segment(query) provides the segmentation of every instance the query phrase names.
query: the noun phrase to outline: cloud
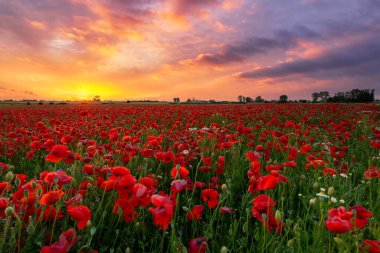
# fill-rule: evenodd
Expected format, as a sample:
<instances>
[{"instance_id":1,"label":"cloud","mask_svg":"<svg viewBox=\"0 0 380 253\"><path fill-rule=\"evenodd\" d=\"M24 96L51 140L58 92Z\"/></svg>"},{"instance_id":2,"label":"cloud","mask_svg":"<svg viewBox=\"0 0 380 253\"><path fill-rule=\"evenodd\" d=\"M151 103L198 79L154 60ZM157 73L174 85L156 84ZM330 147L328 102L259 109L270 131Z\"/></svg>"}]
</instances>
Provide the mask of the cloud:
<instances>
[{"instance_id":1,"label":"cloud","mask_svg":"<svg viewBox=\"0 0 380 253\"><path fill-rule=\"evenodd\" d=\"M222 1L218 0L170 0L169 3L171 4L173 12L177 14L178 15L198 15L203 11L208 8L212 6L216 6L222 3Z\"/></svg>"},{"instance_id":2,"label":"cloud","mask_svg":"<svg viewBox=\"0 0 380 253\"><path fill-rule=\"evenodd\" d=\"M353 44L349 44L341 47L333 47L322 54L311 58L295 60L290 62L279 63L271 67L265 67L246 72L243 72L237 75L242 78L252 78L256 79L267 78L276 78L294 75L304 75L316 78L328 78L348 76L375 75L380 67L380 45L378 42L380 36L372 37L374 36Z\"/></svg>"},{"instance_id":3,"label":"cloud","mask_svg":"<svg viewBox=\"0 0 380 253\"><path fill-rule=\"evenodd\" d=\"M278 49L286 50L296 45L298 39L312 39L320 36L319 34L300 25L294 32L283 30L276 31L273 37L269 38L252 36L242 41L236 42L237 43L223 46L220 52L214 53L207 53L199 54L193 62L197 63L215 65L219 65L240 62L242 62L257 54L265 54L273 50Z\"/></svg>"}]
</instances>

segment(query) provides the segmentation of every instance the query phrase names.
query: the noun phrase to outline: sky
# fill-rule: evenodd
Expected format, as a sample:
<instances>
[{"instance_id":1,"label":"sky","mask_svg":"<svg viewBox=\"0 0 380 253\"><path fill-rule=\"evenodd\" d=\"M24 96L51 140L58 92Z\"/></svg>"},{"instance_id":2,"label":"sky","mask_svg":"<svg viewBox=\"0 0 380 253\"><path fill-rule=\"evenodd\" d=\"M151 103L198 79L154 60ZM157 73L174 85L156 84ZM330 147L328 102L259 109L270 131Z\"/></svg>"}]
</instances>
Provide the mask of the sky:
<instances>
[{"instance_id":1,"label":"sky","mask_svg":"<svg viewBox=\"0 0 380 253\"><path fill-rule=\"evenodd\" d=\"M311 93L326 90L332 94L357 88L375 89L375 97L380 98L380 1L374 0L174 0L0 0L0 99L35 99L74 100L91 99L98 94L102 100L134 100L138 99L169 100L178 96L182 101L188 98L224 100L236 100L239 95L253 97L261 96L265 99L275 99L284 94L291 99L311 99Z\"/></svg>"}]
</instances>

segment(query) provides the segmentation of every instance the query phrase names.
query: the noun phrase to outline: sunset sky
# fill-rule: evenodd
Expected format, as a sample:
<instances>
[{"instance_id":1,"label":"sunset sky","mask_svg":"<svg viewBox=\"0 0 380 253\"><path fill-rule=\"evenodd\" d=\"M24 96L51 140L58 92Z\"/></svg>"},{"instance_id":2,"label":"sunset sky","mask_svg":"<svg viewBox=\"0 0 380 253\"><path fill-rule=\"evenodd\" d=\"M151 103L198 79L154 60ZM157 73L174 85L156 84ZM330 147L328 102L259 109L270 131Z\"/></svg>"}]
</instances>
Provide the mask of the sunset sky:
<instances>
[{"instance_id":1,"label":"sunset sky","mask_svg":"<svg viewBox=\"0 0 380 253\"><path fill-rule=\"evenodd\" d=\"M279 95L286 94L292 99L311 99L311 92L327 90L332 95L338 91L346 91L355 88L376 88L376 97L380 98L380 0L125 0L0 0L0 99L89 99L99 94L102 99L124 100L135 99L172 100L172 97L225 100L237 100L238 95L254 97L261 95L264 99L277 99Z\"/></svg>"}]
</instances>

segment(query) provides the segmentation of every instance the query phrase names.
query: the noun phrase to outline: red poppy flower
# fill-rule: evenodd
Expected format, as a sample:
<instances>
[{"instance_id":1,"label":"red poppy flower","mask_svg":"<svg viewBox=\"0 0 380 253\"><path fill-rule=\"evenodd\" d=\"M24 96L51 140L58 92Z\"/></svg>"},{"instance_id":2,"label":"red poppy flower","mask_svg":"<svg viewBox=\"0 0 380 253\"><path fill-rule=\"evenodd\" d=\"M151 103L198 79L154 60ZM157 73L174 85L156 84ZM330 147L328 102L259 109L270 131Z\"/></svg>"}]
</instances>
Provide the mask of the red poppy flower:
<instances>
[{"instance_id":1,"label":"red poppy flower","mask_svg":"<svg viewBox=\"0 0 380 253\"><path fill-rule=\"evenodd\" d=\"M188 184L189 183L185 180L176 180L171 183L171 191L174 193L178 193L186 189Z\"/></svg>"},{"instance_id":2,"label":"red poppy flower","mask_svg":"<svg viewBox=\"0 0 380 253\"><path fill-rule=\"evenodd\" d=\"M219 194L216 190L212 189L206 189L202 191L202 199L205 203L206 201L209 208L213 208L217 206L219 202L218 196L219 198Z\"/></svg>"},{"instance_id":3,"label":"red poppy flower","mask_svg":"<svg viewBox=\"0 0 380 253\"><path fill-rule=\"evenodd\" d=\"M82 229L86 227L87 223L91 218L91 210L86 206L68 206L68 213L71 217L77 221L77 227L80 229Z\"/></svg>"},{"instance_id":4,"label":"red poppy flower","mask_svg":"<svg viewBox=\"0 0 380 253\"><path fill-rule=\"evenodd\" d=\"M380 170L375 166L372 167L367 169L364 174L364 177L367 179L380 178Z\"/></svg>"},{"instance_id":5,"label":"red poppy flower","mask_svg":"<svg viewBox=\"0 0 380 253\"><path fill-rule=\"evenodd\" d=\"M9 205L9 201L5 198L0 198L0 218L4 218L5 216L5 210Z\"/></svg>"},{"instance_id":6,"label":"red poppy flower","mask_svg":"<svg viewBox=\"0 0 380 253\"><path fill-rule=\"evenodd\" d=\"M67 175L65 172L61 171L58 171L54 172L49 172L44 175L42 172L40 175L44 181L50 183L50 184L56 181L58 185L64 185L69 183L72 181L72 177Z\"/></svg>"},{"instance_id":7,"label":"red poppy flower","mask_svg":"<svg viewBox=\"0 0 380 253\"><path fill-rule=\"evenodd\" d=\"M349 231L354 229L351 223L351 219L353 215L353 213L351 212L347 212L345 208L341 205L340 207L332 209L329 210L327 219L325 222L326 228L331 231L338 234L349 232Z\"/></svg>"},{"instance_id":8,"label":"red poppy flower","mask_svg":"<svg viewBox=\"0 0 380 253\"><path fill-rule=\"evenodd\" d=\"M204 206L200 205L195 205L191 211L187 213L187 218L189 221L194 220L198 220L202 218L201 215L204 210Z\"/></svg>"},{"instance_id":9,"label":"red poppy flower","mask_svg":"<svg viewBox=\"0 0 380 253\"><path fill-rule=\"evenodd\" d=\"M271 175L266 175L259 178L258 177L257 184L258 184L257 187L258 190L263 190L274 189L277 185L279 181L279 177L278 177Z\"/></svg>"},{"instance_id":10,"label":"red poppy flower","mask_svg":"<svg viewBox=\"0 0 380 253\"><path fill-rule=\"evenodd\" d=\"M186 168L181 166L178 170L177 167L172 168L171 173L171 177L174 179L176 179L179 174L180 178L184 178L183 179L187 177L190 173Z\"/></svg>"},{"instance_id":11,"label":"red poppy flower","mask_svg":"<svg viewBox=\"0 0 380 253\"><path fill-rule=\"evenodd\" d=\"M337 173L335 169L331 168L324 168L326 169L322 169L324 170L322 171L325 176L332 176L336 174Z\"/></svg>"},{"instance_id":12,"label":"red poppy flower","mask_svg":"<svg viewBox=\"0 0 380 253\"><path fill-rule=\"evenodd\" d=\"M203 237L197 237L199 238L192 239L190 240L189 247L189 253L205 253L207 248L207 239Z\"/></svg>"},{"instance_id":13,"label":"red poppy flower","mask_svg":"<svg viewBox=\"0 0 380 253\"><path fill-rule=\"evenodd\" d=\"M304 154L311 152L311 146L308 144L303 145L300 149L300 152Z\"/></svg>"},{"instance_id":14,"label":"red poppy flower","mask_svg":"<svg viewBox=\"0 0 380 253\"><path fill-rule=\"evenodd\" d=\"M0 194L4 193L3 192L11 190L11 185L7 182L0 182Z\"/></svg>"},{"instance_id":15,"label":"red poppy flower","mask_svg":"<svg viewBox=\"0 0 380 253\"><path fill-rule=\"evenodd\" d=\"M59 242L54 243L50 246L43 246L41 249L41 253L65 253L69 252L71 248L72 248L76 241L76 237L77 235L76 231L72 228L71 228L61 234L59 238Z\"/></svg>"},{"instance_id":16,"label":"red poppy flower","mask_svg":"<svg viewBox=\"0 0 380 253\"><path fill-rule=\"evenodd\" d=\"M69 150L67 146L61 145L54 145L51 150L49 154L46 156L46 160L52 162L58 162L65 158L66 154L67 151Z\"/></svg>"},{"instance_id":17,"label":"red poppy flower","mask_svg":"<svg viewBox=\"0 0 380 253\"><path fill-rule=\"evenodd\" d=\"M70 135L66 135L61 138L61 143L66 144L67 144L71 143L74 139L74 137Z\"/></svg>"},{"instance_id":18,"label":"red poppy flower","mask_svg":"<svg viewBox=\"0 0 380 253\"><path fill-rule=\"evenodd\" d=\"M111 211L115 214L118 213L119 208L121 209L123 214L123 218L125 222L130 222L134 221L137 216L137 212L135 210L135 205L133 201L125 198L118 198L114 203L113 211Z\"/></svg>"},{"instance_id":19,"label":"red poppy flower","mask_svg":"<svg viewBox=\"0 0 380 253\"><path fill-rule=\"evenodd\" d=\"M252 215L256 218L263 222L263 216L261 215L265 214L268 217L272 215L273 213L272 206L273 208L276 204L273 200L272 198L265 194L260 194L262 195L259 195L255 198L252 201L253 206L252 207Z\"/></svg>"},{"instance_id":20,"label":"red poppy flower","mask_svg":"<svg viewBox=\"0 0 380 253\"><path fill-rule=\"evenodd\" d=\"M351 211L355 210L355 226L359 228L359 229L363 229L368 223L368 218L372 217L372 213L365 208L365 207L358 205L357 206L353 206L348 209Z\"/></svg>"},{"instance_id":21,"label":"red poppy flower","mask_svg":"<svg viewBox=\"0 0 380 253\"><path fill-rule=\"evenodd\" d=\"M155 194L151 196L151 201L154 206L156 206L156 208L149 208L148 211L153 214L153 218L155 225L161 226L164 231L168 226L169 224L172 219L174 211L174 207L172 201L168 196Z\"/></svg>"},{"instance_id":22,"label":"red poppy flower","mask_svg":"<svg viewBox=\"0 0 380 253\"><path fill-rule=\"evenodd\" d=\"M380 240L369 240L367 239L363 241L361 251L372 253L380 253Z\"/></svg>"},{"instance_id":23,"label":"red poppy flower","mask_svg":"<svg viewBox=\"0 0 380 253\"><path fill-rule=\"evenodd\" d=\"M40 204L43 205L51 205L58 201L64 194L65 193L61 190L57 190L59 191L50 191L42 195L42 196L39 201Z\"/></svg>"}]
</instances>

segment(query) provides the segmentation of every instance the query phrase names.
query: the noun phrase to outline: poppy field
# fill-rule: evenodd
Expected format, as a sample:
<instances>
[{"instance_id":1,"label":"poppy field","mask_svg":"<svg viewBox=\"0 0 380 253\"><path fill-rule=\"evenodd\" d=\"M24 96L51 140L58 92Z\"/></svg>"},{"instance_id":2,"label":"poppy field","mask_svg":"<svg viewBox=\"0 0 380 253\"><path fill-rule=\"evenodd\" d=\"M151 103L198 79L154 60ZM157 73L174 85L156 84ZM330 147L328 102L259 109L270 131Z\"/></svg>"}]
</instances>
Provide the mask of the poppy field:
<instances>
[{"instance_id":1,"label":"poppy field","mask_svg":"<svg viewBox=\"0 0 380 253\"><path fill-rule=\"evenodd\" d=\"M0 114L0 252L187 252L192 253L223 252L380 252L380 107L373 104L240 104L218 105L137 105L89 104L82 105L1 106Z\"/></svg>"}]
</instances>

